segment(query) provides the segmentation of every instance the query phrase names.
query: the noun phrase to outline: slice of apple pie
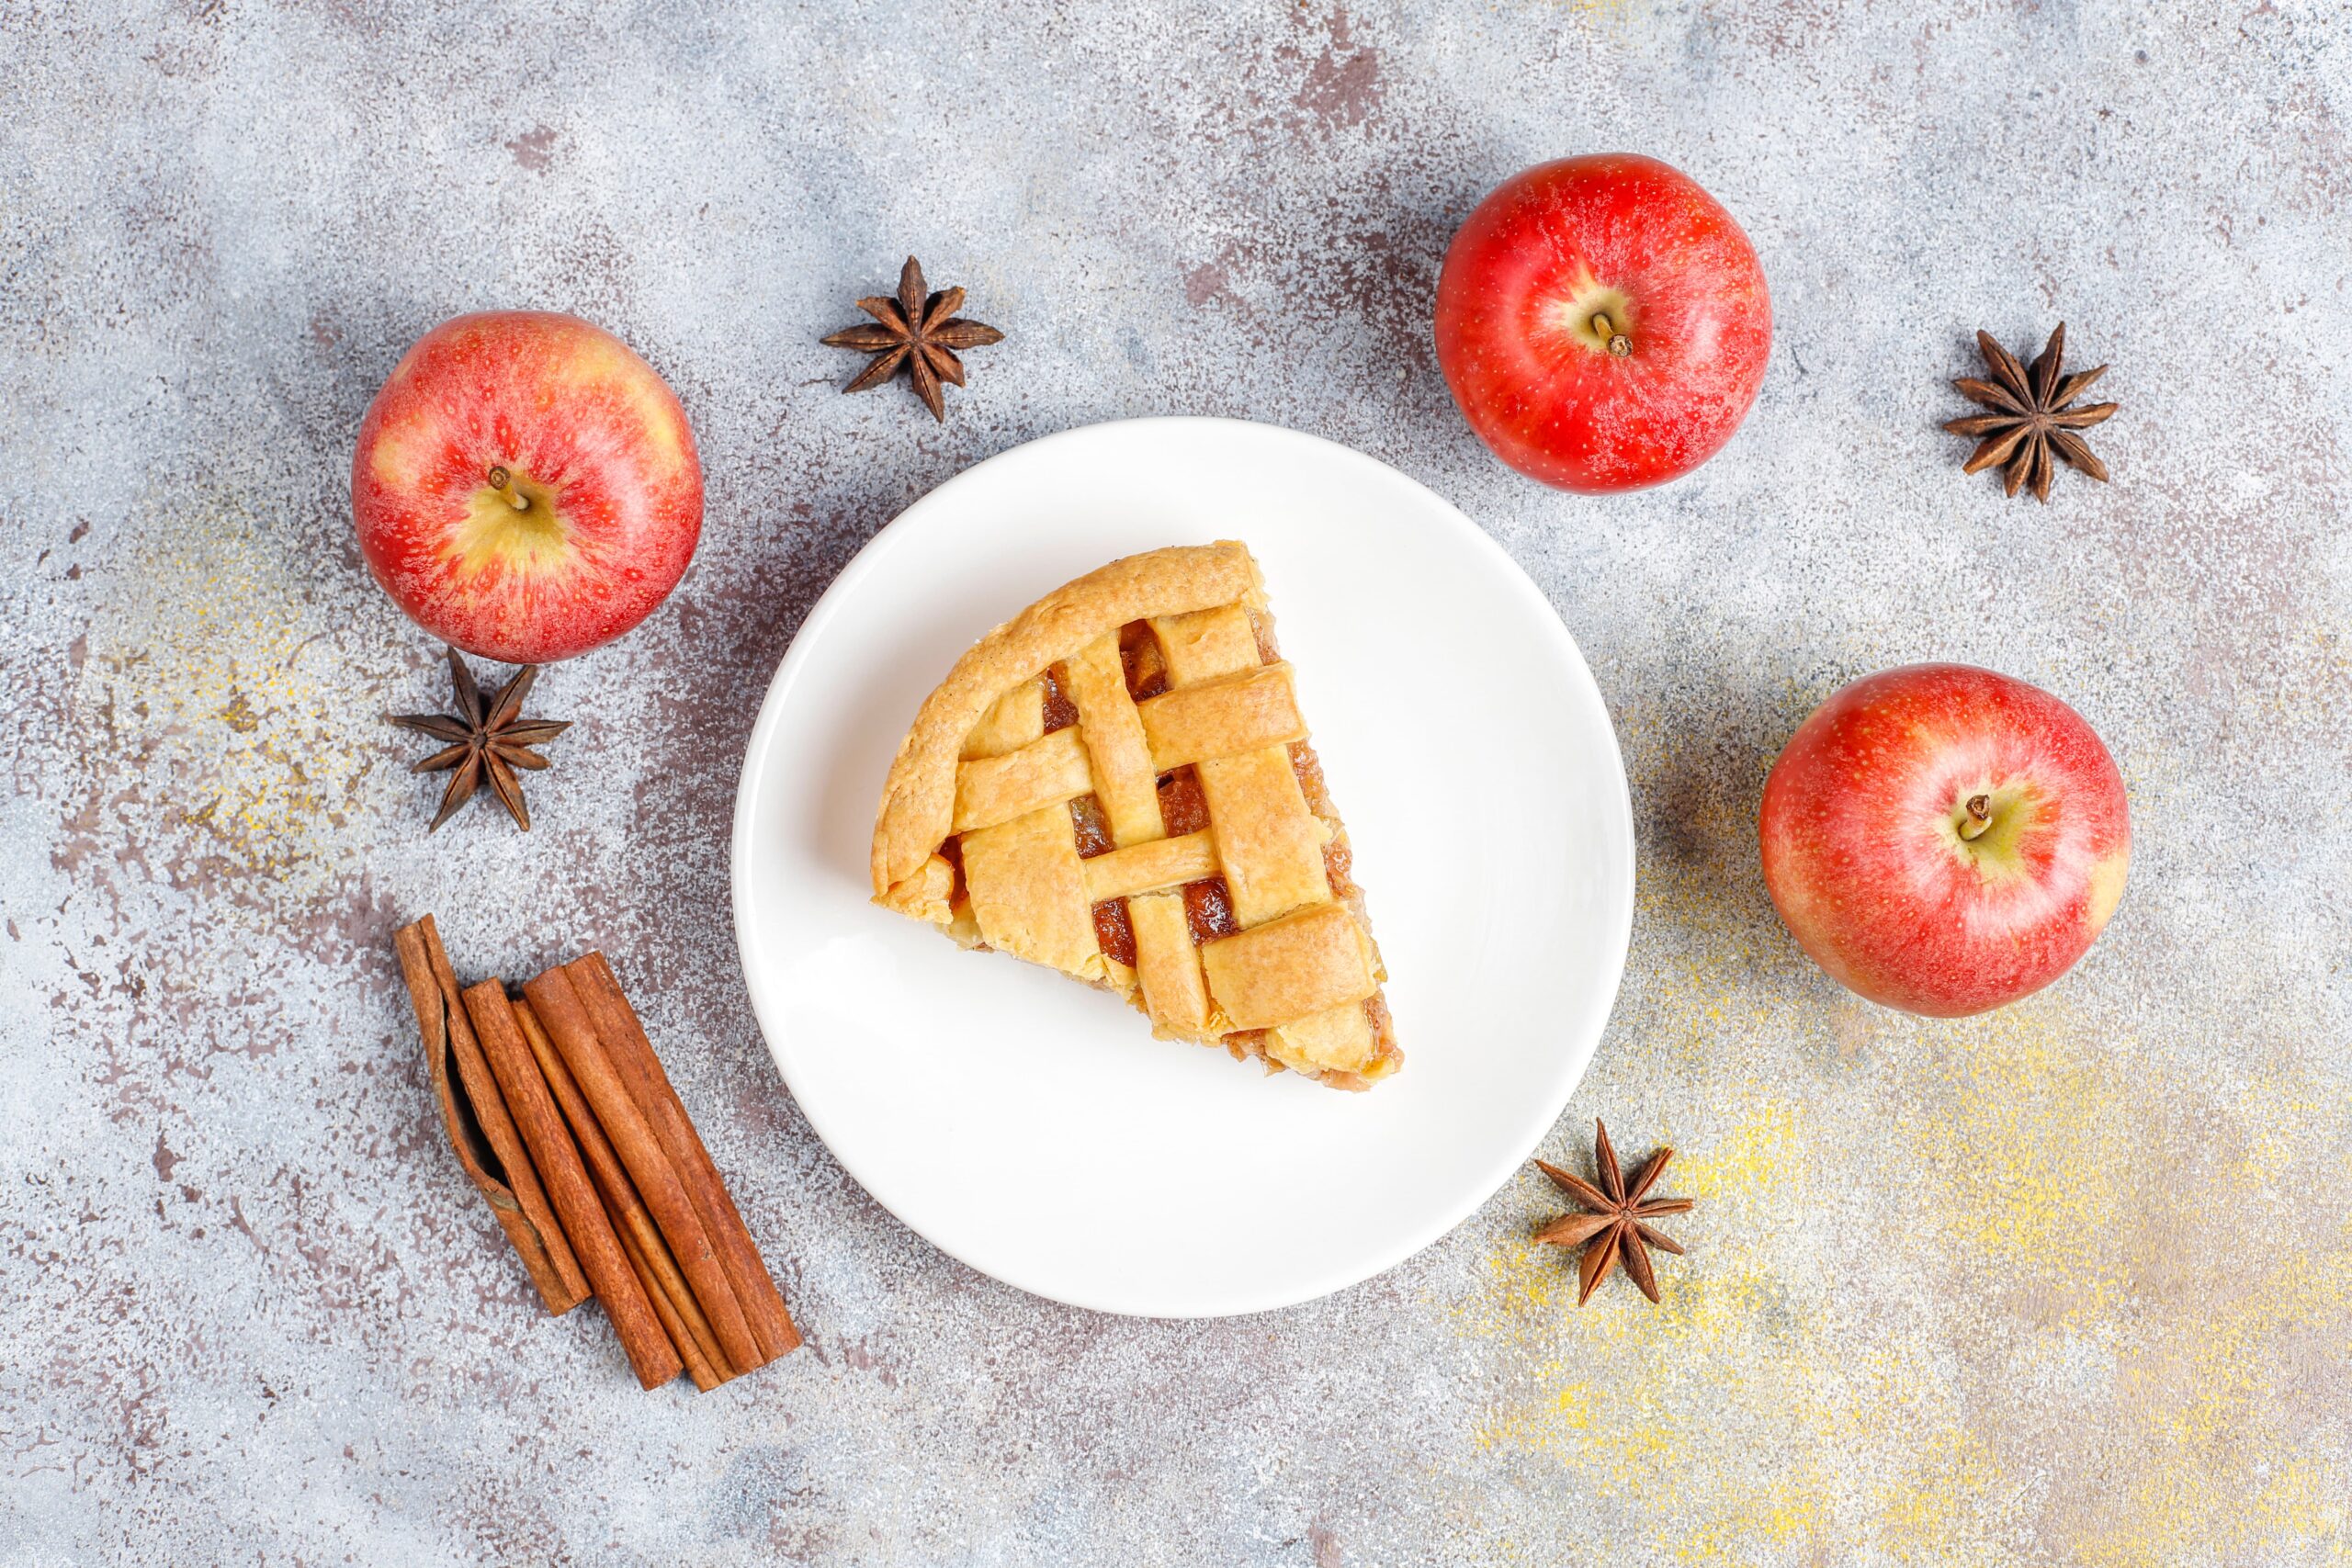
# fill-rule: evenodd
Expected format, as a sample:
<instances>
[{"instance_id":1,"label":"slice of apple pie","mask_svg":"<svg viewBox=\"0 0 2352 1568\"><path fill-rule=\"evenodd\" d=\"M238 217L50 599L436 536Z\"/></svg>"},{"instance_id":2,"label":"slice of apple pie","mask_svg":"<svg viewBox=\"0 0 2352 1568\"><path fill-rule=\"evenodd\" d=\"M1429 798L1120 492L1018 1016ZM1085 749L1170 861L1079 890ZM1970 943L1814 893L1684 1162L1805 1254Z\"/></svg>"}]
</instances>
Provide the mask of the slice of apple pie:
<instances>
[{"instance_id":1,"label":"slice of apple pie","mask_svg":"<svg viewBox=\"0 0 2352 1568\"><path fill-rule=\"evenodd\" d=\"M886 782L871 852L876 902L939 927L964 946L1000 950L1125 995L1163 1036L1216 1045L1341 1089L1363 1089L1402 1065L1380 986L1385 976L1351 870L1349 845L1295 703L1291 666L1280 659L1257 565L1242 544L1164 548L1115 561L1046 595L969 649L920 709Z\"/></svg>"}]
</instances>

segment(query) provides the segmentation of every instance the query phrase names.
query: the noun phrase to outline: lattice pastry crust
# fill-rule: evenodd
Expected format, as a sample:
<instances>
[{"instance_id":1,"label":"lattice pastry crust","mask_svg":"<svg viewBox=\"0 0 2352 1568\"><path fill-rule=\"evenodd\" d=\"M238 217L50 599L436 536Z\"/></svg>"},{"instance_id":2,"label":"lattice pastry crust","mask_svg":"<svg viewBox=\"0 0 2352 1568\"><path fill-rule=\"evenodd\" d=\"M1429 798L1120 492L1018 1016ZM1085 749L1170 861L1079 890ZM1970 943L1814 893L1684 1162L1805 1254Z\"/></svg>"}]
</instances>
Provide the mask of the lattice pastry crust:
<instances>
[{"instance_id":1,"label":"lattice pastry crust","mask_svg":"<svg viewBox=\"0 0 2352 1568\"><path fill-rule=\"evenodd\" d=\"M935 925L964 945L1006 952L1126 996L1162 1036L1215 1044L1340 1088L1363 1089L1402 1065L1380 986L1385 976L1350 867L1349 846L1296 705L1290 666L1280 660L1257 566L1242 544L1166 548L1121 559L1054 591L978 641L923 704L888 775L871 852L876 902Z\"/></svg>"}]
</instances>

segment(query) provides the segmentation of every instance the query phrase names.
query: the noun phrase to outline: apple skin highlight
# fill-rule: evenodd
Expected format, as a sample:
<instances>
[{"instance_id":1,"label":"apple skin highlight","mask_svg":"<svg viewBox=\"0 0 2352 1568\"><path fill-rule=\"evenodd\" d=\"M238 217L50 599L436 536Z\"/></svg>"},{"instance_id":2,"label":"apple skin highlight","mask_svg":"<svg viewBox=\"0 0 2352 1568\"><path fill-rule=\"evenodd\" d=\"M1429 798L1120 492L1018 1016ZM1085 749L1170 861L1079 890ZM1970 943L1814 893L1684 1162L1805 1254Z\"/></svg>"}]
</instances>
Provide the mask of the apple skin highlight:
<instances>
[{"instance_id":1,"label":"apple skin highlight","mask_svg":"<svg viewBox=\"0 0 2352 1568\"><path fill-rule=\"evenodd\" d=\"M1929 1017L1962 1017L2002 1006L2053 982L2084 954L2115 911L2128 874L2131 827L2121 775L2089 725L2062 701L2021 681L1959 664L1919 664L1857 680L1830 696L1799 727L1770 773L1758 821L1763 874L1773 902L1798 943L1831 976L1869 1000Z\"/></svg>"},{"instance_id":2,"label":"apple skin highlight","mask_svg":"<svg viewBox=\"0 0 2352 1568\"><path fill-rule=\"evenodd\" d=\"M469 653L509 663L546 662L583 653L635 627L665 598L684 573L699 538L704 502L702 469L684 409L661 377L615 336L578 318L544 311L492 311L458 317L426 333L398 363L364 417L352 463L352 506L359 542L370 573L400 607L427 631Z\"/></svg>"}]
</instances>

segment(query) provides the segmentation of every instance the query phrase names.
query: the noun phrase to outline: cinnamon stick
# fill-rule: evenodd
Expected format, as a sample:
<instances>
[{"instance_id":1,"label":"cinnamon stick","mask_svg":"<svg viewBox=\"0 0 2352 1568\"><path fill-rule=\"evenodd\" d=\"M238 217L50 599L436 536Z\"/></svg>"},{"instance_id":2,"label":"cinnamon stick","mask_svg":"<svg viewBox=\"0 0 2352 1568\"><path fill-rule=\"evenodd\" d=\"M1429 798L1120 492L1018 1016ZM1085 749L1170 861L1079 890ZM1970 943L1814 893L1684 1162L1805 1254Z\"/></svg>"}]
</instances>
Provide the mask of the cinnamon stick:
<instances>
[{"instance_id":1,"label":"cinnamon stick","mask_svg":"<svg viewBox=\"0 0 2352 1568\"><path fill-rule=\"evenodd\" d=\"M623 1083L565 970L555 967L526 984L523 990L653 1216L711 1325L729 1367L747 1371L764 1362L724 1269L679 1172Z\"/></svg>"},{"instance_id":2,"label":"cinnamon stick","mask_svg":"<svg viewBox=\"0 0 2352 1568\"><path fill-rule=\"evenodd\" d=\"M571 1129L624 1249L645 1286L651 1304L699 1389L707 1391L731 1376L709 1325L624 1167L527 999L511 999L517 1023L557 1103Z\"/></svg>"},{"instance_id":3,"label":"cinnamon stick","mask_svg":"<svg viewBox=\"0 0 2352 1568\"><path fill-rule=\"evenodd\" d=\"M394 943L423 1041L430 1078L451 1144L465 1172L490 1204L494 1217L508 1236L548 1312L560 1316L587 1298L591 1288L548 1204L532 1161L467 1019L435 921L429 914L394 932Z\"/></svg>"},{"instance_id":4,"label":"cinnamon stick","mask_svg":"<svg viewBox=\"0 0 2352 1568\"><path fill-rule=\"evenodd\" d=\"M666 1076L638 1018L602 952L591 952L563 967L634 1101L653 1127L672 1162L684 1179L706 1229L715 1244L764 1358L773 1359L797 1348L800 1339L784 1300L707 1149Z\"/></svg>"},{"instance_id":5,"label":"cinnamon stick","mask_svg":"<svg viewBox=\"0 0 2352 1568\"><path fill-rule=\"evenodd\" d=\"M502 981L492 978L462 993L466 1010L515 1122L539 1169L562 1226L612 1323L640 1384L650 1390L677 1377L684 1364L629 1263L583 1168L581 1156L519 1028Z\"/></svg>"},{"instance_id":6,"label":"cinnamon stick","mask_svg":"<svg viewBox=\"0 0 2352 1568\"><path fill-rule=\"evenodd\" d=\"M710 1392L729 1377L714 1368L684 1323L672 1297L663 1292L658 1275L638 1238L625 1228L616 1233L628 1260L671 1342L679 1352L687 1373L699 1392Z\"/></svg>"}]
</instances>

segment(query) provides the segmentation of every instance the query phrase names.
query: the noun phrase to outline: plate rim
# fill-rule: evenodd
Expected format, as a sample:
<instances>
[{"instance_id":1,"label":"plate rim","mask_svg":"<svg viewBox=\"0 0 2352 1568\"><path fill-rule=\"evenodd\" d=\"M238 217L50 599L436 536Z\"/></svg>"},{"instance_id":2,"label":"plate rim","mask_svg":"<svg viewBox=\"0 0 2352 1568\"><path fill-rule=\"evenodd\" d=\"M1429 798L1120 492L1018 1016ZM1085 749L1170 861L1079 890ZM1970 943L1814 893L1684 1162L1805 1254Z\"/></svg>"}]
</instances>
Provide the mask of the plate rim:
<instances>
[{"instance_id":1,"label":"plate rim","mask_svg":"<svg viewBox=\"0 0 2352 1568\"><path fill-rule=\"evenodd\" d=\"M1212 415L1147 415L1074 426L1021 442L963 468L899 510L860 547L808 608L771 678L739 768L729 852L729 903L738 965L763 1044L786 1091L830 1155L869 1197L927 1245L959 1263L1044 1301L1108 1314L1171 1321L1241 1316L1284 1310L1321 1299L1387 1274L1457 1228L1494 1198L1527 1161L1582 1082L1615 1009L1627 966L1639 867L1630 789L1613 715L1589 662L1551 600L1502 545L1447 498L1386 461L1324 436L1262 421ZM1534 602L1572 680L1581 683L1601 715L1608 766L1616 782L1608 826L1623 850L1626 874L1611 901L1606 986L1595 987L1582 1013L1565 1021L1563 1030L1577 1042L1546 1111L1524 1144L1464 1190L1465 1197L1383 1250L1369 1266L1340 1269L1340 1276L1215 1309L1172 1313L1065 1294L985 1264L936 1238L888 1201L828 1134L823 1115L797 1090L771 1005L750 953L747 850L774 734L819 640L843 604L875 570L894 531L940 504L977 472L1017 453L1102 437L1114 431L1148 435L1155 430L1305 445L1323 458L1368 466L1384 482L1406 486L1434 504L1434 514L1475 552L1483 552L1512 592Z\"/></svg>"}]
</instances>

